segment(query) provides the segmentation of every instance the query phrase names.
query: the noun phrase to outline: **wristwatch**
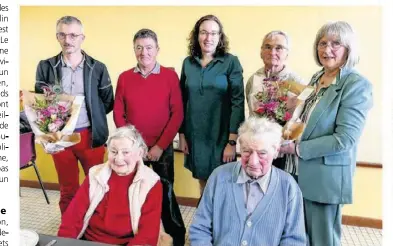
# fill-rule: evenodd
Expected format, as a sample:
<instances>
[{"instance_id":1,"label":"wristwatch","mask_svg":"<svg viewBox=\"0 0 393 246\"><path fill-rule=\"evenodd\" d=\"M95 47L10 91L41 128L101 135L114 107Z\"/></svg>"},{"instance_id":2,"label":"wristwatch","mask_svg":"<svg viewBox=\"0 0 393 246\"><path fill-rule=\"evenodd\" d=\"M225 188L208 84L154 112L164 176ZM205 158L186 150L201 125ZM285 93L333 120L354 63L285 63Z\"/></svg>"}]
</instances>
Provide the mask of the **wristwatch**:
<instances>
[{"instance_id":1,"label":"wristwatch","mask_svg":"<svg viewBox=\"0 0 393 246\"><path fill-rule=\"evenodd\" d=\"M235 140L228 140L228 144L232 146L236 146L236 144L237 144Z\"/></svg>"}]
</instances>

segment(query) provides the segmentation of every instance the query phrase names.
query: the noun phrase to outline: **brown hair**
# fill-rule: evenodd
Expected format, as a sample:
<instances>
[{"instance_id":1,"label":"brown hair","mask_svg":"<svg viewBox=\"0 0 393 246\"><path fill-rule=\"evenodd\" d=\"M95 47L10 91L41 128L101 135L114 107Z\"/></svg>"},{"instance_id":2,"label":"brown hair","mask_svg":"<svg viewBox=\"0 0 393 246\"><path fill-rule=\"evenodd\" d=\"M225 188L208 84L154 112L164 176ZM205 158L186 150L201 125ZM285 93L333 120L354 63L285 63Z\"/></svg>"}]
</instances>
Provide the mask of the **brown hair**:
<instances>
[{"instance_id":1,"label":"brown hair","mask_svg":"<svg viewBox=\"0 0 393 246\"><path fill-rule=\"evenodd\" d=\"M195 57L193 56L201 57L202 54L200 44L199 46L198 38L200 25L205 21L211 20L216 22L219 26L220 32L220 38L214 54L215 58L217 56L222 56L229 52L229 44L228 39L223 30L223 27L220 21L216 16L212 15L207 15L202 17L196 22L194 27L189 36L188 41L189 41L188 48L188 53L189 55Z\"/></svg>"}]
</instances>

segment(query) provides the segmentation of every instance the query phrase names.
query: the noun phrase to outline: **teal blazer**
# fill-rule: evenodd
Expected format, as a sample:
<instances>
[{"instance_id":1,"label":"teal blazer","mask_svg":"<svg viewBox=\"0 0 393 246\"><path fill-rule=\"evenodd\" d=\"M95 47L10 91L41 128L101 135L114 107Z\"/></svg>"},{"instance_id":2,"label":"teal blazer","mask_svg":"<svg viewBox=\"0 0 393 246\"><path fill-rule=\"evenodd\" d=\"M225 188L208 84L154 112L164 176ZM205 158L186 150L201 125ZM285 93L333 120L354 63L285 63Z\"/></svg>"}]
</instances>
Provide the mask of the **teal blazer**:
<instances>
[{"instance_id":1,"label":"teal blazer","mask_svg":"<svg viewBox=\"0 0 393 246\"><path fill-rule=\"evenodd\" d=\"M336 78L336 83L329 86L315 107L310 116L298 146L300 155L299 161L298 182L305 199L321 203L336 204L343 204L352 203L352 195L353 177L356 167L357 145L365 124L367 114L372 106L372 86L370 82L353 69L341 69ZM312 78L309 85L314 85L323 74L323 70L315 74Z\"/></svg>"}]
</instances>

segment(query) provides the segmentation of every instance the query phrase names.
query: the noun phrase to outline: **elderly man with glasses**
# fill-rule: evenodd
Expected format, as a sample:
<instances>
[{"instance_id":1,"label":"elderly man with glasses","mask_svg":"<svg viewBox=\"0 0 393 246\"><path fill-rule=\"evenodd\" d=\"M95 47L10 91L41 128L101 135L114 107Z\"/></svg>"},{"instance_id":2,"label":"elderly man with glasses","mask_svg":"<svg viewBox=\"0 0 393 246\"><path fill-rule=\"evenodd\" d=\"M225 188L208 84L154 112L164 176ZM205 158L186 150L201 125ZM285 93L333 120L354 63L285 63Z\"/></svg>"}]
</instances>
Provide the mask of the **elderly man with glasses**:
<instances>
[{"instance_id":1,"label":"elderly man with glasses","mask_svg":"<svg viewBox=\"0 0 393 246\"><path fill-rule=\"evenodd\" d=\"M269 83L274 83L274 81L293 81L301 84L305 84L305 81L289 69L286 63L289 54L290 46L289 36L285 32L278 30L272 31L266 34L262 42L260 53L260 56L264 65L251 76L247 82L245 95L247 100L250 116L257 116L256 110L257 102L256 96L264 87L263 82L265 79ZM273 165L290 173L297 179L297 171L292 162L288 161L294 158L288 158L283 154L273 161ZM296 99L295 95L289 92L289 99L287 103L287 108L294 110L296 103Z\"/></svg>"},{"instance_id":2,"label":"elderly man with glasses","mask_svg":"<svg viewBox=\"0 0 393 246\"><path fill-rule=\"evenodd\" d=\"M82 104L75 131L80 133L81 137L81 141L77 144L67 148L63 151L52 155L58 176L60 187L60 200L59 204L62 215L65 212L69 204L79 188L79 174L78 161L80 161L86 176L90 167L98 164L103 163L105 151L104 145L108 137L108 128L106 116L113 108L114 98L112 84L106 67L104 64L88 55L80 48L85 38L81 21L75 17L71 16L64 16L57 21L56 28L56 36L62 50L59 54L51 58L39 62L36 74L35 93L43 93L42 86L50 86L58 93L64 93L77 96L77 95L86 97L83 104Z\"/></svg>"},{"instance_id":3,"label":"elderly man with glasses","mask_svg":"<svg viewBox=\"0 0 393 246\"><path fill-rule=\"evenodd\" d=\"M239 138L241 157L240 161L227 164L216 168L209 178L200 203L189 230L189 237L191 246L230 245L270 246L283 245L302 246L306 245L306 238L303 209L302 194L295 180L287 173L272 166L272 162L277 156L280 148L282 127L278 124L270 121L265 118L257 118L251 117L243 123L238 132Z\"/></svg>"}]
</instances>

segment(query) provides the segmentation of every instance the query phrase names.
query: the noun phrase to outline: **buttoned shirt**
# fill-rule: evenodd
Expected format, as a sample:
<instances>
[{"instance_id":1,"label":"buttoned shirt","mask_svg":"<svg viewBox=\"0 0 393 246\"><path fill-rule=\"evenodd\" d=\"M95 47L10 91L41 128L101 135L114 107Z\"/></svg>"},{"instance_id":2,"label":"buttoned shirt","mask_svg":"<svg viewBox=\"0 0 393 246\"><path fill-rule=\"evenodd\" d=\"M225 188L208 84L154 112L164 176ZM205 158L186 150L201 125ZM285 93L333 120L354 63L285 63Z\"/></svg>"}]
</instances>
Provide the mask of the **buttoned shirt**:
<instances>
[{"instance_id":1,"label":"buttoned shirt","mask_svg":"<svg viewBox=\"0 0 393 246\"><path fill-rule=\"evenodd\" d=\"M271 168L269 170L265 175L257 179L253 179L247 175L247 174L243 168L243 166L240 170L238 178L236 183L243 184L244 196L245 206L249 217L255 209L266 193L270 182Z\"/></svg>"},{"instance_id":2,"label":"buttoned shirt","mask_svg":"<svg viewBox=\"0 0 393 246\"><path fill-rule=\"evenodd\" d=\"M64 93L75 96L85 96L84 90L83 75L83 69L85 58L84 56L79 65L75 69L63 59L63 56L61 56L61 64L62 74L61 83ZM76 128L86 127L90 126L90 122L86 106L85 100L83 100L80 111L78 119L76 124Z\"/></svg>"},{"instance_id":3,"label":"buttoned shirt","mask_svg":"<svg viewBox=\"0 0 393 246\"><path fill-rule=\"evenodd\" d=\"M144 75L141 69L140 69L138 65L136 65L134 69L134 73L139 73L143 76L142 77L146 78L151 74L159 74L160 72L160 65L157 61L154 67L149 73L145 74Z\"/></svg>"}]
</instances>

